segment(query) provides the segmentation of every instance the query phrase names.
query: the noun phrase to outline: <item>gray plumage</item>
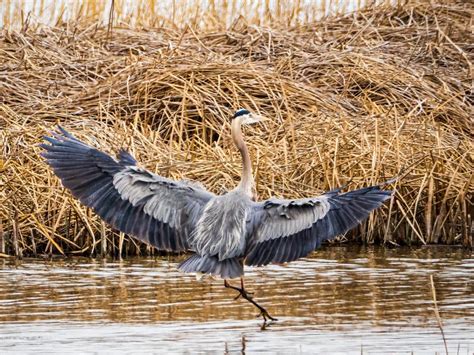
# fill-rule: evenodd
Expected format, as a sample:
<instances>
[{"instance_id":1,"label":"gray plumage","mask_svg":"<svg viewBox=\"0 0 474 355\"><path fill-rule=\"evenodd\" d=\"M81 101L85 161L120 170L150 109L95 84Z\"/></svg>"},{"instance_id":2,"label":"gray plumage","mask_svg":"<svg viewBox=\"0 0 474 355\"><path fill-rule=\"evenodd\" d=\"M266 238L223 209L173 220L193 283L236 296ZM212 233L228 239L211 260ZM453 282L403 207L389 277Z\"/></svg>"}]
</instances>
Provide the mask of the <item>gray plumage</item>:
<instances>
[{"instance_id":1,"label":"gray plumage","mask_svg":"<svg viewBox=\"0 0 474 355\"><path fill-rule=\"evenodd\" d=\"M246 222L252 208L252 200L238 188L224 195L212 198L206 205L200 216L190 240L193 248L199 255L206 255L217 256L219 261L231 258L239 257L243 256L246 244Z\"/></svg>"},{"instance_id":2,"label":"gray plumage","mask_svg":"<svg viewBox=\"0 0 474 355\"><path fill-rule=\"evenodd\" d=\"M85 205L92 208L103 219L122 232L133 235L161 250L174 251L185 251L190 249L189 237L205 205L214 195L202 189L196 184L191 184L185 181L174 181L152 173L135 165L136 161L129 153L121 151L117 160L104 153L85 144L60 127L61 134L45 138L50 144L41 144L46 151L42 155L65 186Z\"/></svg>"},{"instance_id":3,"label":"gray plumage","mask_svg":"<svg viewBox=\"0 0 474 355\"><path fill-rule=\"evenodd\" d=\"M381 186L373 186L345 193L332 191L318 197L292 200L274 199L258 202L252 200L253 181L248 153L240 131L240 125L260 122L261 118L239 109L232 122L232 136L242 156L243 166L242 180L236 188L224 195L217 196L207 191L198 183L187 181L176 181L157 175L137 166L135 160L128 152L121 150L116 159L80 141L59 126L60 133L44 138L50 143L41 145L45 150L42 155L66 188L85 205L92 208L103 219L117 229L152 245L161 250L174 251L190 251L195 253L178 267L185 272L200 272L228 279L243 276L243 265L260 266L268 264L289 262L305 256L319 247L321 243L349 230L368 217L369 213L390 197L392 192L381 190Z\"/></svg>"}]
</instances>

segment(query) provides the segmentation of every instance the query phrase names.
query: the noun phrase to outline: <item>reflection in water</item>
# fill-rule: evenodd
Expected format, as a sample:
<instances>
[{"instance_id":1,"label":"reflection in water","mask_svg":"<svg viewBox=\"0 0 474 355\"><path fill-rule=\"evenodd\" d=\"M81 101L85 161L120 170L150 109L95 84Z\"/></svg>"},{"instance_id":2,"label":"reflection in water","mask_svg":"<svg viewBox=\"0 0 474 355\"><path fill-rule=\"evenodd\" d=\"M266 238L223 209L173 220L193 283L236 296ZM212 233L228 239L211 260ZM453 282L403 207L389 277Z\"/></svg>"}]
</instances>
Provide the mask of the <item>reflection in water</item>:
<instances>
[{"instance_id":1,"label":"reflection in water","mask_svg":"<svg viewBox=\"0 0 474 355\"><path fill-rule=\"evenodd\" d=\"M0 353L7 351L27 352L45 351L45 346L60 353L65 351L108 352L162 351L183 353L194 353L198 351L216 351L222 353L245 352L353 352L361 353L400 352L431 353L444 351L432 306L429 275L434 274L439 305L449 346L454 353L459 347L461 355L474 351L472 332L474 326L474 260L466 249L426 248L414 250L351 247L328 247L303 260L283 266L274 265L261 269L248 269L247 286L267 309L280 320L265 331L260 331L255 309L245 301L233 301L234 293L224 288L221 281L196 281L194 277L177 272L175 266L183 258L137 259L118 261L100 261L85 259L73 259L54 261L0 259Z\"/></svg>"}]
</instances>

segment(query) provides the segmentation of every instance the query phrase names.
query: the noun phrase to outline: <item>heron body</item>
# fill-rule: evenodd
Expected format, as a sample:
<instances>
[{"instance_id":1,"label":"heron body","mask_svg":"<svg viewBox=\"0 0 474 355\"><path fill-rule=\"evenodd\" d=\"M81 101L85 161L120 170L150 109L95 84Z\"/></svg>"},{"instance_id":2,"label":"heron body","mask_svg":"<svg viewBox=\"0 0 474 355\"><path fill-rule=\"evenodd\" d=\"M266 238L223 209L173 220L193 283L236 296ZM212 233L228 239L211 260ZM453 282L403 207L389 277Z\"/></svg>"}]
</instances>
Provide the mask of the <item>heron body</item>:
<instances>
[{"instance_id":1,"label":"heron body","mask_svg":"<svg viewBox=\"0 0 474 355\"><path fill-rule=\"evenodd\" d=\"M225 280L225 285L239 291L242 296L261 310L263 316L271 318L263 307L259 306L245 291L243 284L244 265L253 266L290 262L306 256L319 247L321 243L347 231L356 226L391 196L391 191L381 190L382 184L343 193L339 190L334 190L317 197L298 199L279 199L273 198L263 201L254 201L252 172L250 157L241 132L241 125L256 123L263 119L245 110L238 110L233 117L231 127L232 138L242 157L242 172L241 181L235 189L223 195L216 195L206 190L201 184L191 181L176 181L150 172L136 165L136 161L128 152L120 150L116 159L84 143L59 126L59 132L44 138L50 143L41 145L45 150L42 155L66 188L85 205L92 208L104 220L119 230L152 245L158 249L177 252L188 251L194 254L178 266L184 272L202 273L220 277L224 280L241 277L242 288L231 286Z\"/></svg>"},{"instance_id":2,"label":"heron body","mask_svg":"<svg viewBox=\"0 0 474 355\"><path fill-rule=\"evenodd\" d=\"M209 201L202 213L202 215L198 221L197 227L191 239L191 245L199 255L217 256L220 261L225 259L243 256L245 251L246 239L246 221L248 216L251 212L251 199L239 189L236 189L222 196L216 196Z\"/></svg>"}]
</instances>

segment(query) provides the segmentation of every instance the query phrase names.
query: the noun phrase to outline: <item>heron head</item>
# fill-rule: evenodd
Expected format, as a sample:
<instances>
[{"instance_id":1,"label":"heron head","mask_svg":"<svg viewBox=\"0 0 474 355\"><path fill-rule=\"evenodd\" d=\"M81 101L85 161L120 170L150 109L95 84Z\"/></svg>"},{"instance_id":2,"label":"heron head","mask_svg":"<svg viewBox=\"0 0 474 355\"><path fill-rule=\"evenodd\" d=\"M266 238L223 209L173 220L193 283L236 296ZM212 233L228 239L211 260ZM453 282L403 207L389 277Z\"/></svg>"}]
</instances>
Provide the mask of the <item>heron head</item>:
<instances>
[{"instance_id":1,"label":"heron head","mask_svg":"<svg viewBox=\"0 0 474 355\"><path fill-rule=\"evenodd\" d=\"M252 124L264 121L266 120L265 118L259 115L257 115L245 109L240 109L235 112L235 113L232 119L240 119L241 124Z\"/></svg>"}]
</instances>

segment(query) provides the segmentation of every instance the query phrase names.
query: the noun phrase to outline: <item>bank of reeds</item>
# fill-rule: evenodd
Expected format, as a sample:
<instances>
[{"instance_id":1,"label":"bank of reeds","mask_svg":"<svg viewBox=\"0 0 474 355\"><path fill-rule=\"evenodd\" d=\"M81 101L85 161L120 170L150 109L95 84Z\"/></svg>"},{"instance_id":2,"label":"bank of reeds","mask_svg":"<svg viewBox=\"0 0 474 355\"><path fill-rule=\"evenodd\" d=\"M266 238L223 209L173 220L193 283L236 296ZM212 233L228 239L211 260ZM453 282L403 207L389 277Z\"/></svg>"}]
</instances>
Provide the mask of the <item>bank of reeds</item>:
<instances>
[{"instance_id":1,"label":"bank of reeds","mask_svg":"<svg viewBox=\"0 0 474 355\"><path fill-rule=\"evenodd\" d=\"M239 18L225 31L216 26L202 29L192 27L137 29L117 27L112 30L87 20L55 26L27 25L21 30L3 30L0 39L0 150L0 253L27 255L45 253L126 255L154 251L104 225L91 211L83 207L65 191L39 155L41 138L59 123L82 139L109 152L127 146L143 166L168 177L200 180L208 189L218 194L234 187L240 173L240 159L229 136L229 118L235 109L245 107L272 119L265 126L247 128L245 132L253 160L259 198L311 196L352 181L350 189L381 182L399 174L403 176L393 187L396 191L394 199L359 228L343 237L348 240L395 244L461 244L472 247L472 235L474 150L472 77L473 39L471 31L473 4L451 1L442 4L418 2L395 7L377 6L353 14L290 26L259 27Z\"/></svg>"}]
</instances>

